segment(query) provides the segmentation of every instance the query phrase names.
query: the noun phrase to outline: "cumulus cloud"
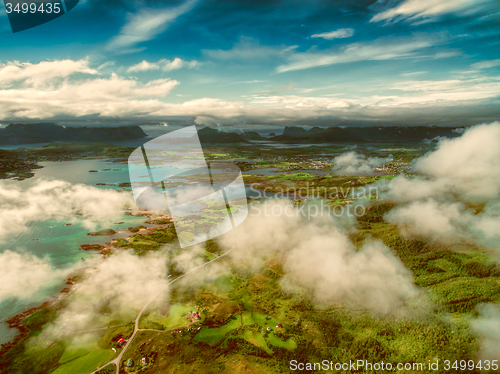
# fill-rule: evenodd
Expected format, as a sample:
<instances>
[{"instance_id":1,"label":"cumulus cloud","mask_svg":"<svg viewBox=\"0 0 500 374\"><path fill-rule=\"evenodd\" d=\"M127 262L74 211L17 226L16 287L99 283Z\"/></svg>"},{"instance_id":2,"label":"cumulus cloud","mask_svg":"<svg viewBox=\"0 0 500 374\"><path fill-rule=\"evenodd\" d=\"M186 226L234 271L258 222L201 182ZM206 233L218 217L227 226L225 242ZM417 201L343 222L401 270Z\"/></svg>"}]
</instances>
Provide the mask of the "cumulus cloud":
<instances>
[{"instance_id":1,"label":"cumulus cloud","mask_svg":"<svg viewBox=\"0 0 500 374\"><path fill-rule=\"evenodd\" d=\"M431 122L454 125L451 121L455 117L463 125L475 124L475 117L487 118L497 115L494 109L487 113L478 104L488 102L493 109L492 101L499 98L500 80L495 77L480 79L466 79L438 82L410 82L406 85L393 84L392 88L401 90L403 94L387 96L367 96L359 98L349 98L329 96L308 96L277 94L258 94L231 101L214 98L198 98L180 103L169 103L164 100L180 82L169 79L156 79L145 81L120 76L114 73L100 77L88 76L96 70L88 67L87 62L77 62L61 76L57 62L33 64L31 72L14 74L16 81L9 81L0 92L0 120L54 119L64 117L96 116L103 121L114 121L118 118L148 118L162 121L165 116L194 116L197 124L285 123L315 119L329 123L340 120L346 124L365 124L383 121L388 124L427 124ZM152 69L169 71L178 68L194 68L198 62L175 59L140 63L133 70ZM10 80L9 75L5 74L3 79ZM426 115L421 115L424 108ZM41 70L43 74L34 73ZM310 92L306 89L301 92Z\"/></svg>"},{"instance_id":2,"label":"cumulus cloud","mask_svg":"<svg viewBox=\"0 0 500 374\"><path fill-rule=\"evenodd\" d=\"M186 61L176 57L172 60L162 59L155 63L151 63L145 60L137 64L130 67L127 71L130 72L157 70L170 71L179 69L184 68L193 68L199 66L199 62L194 60L190 61Z\"/></svg>"},{"instance_id":3,"label":"cumulus cloud","mask_svg":"<svg viewBox=\"0 0 500 374\"><path fill-rule=\"evenodd\" d=\"M0 262L2 270L0 273L0 303L5 300L13 298L28 300L32 299L39 291L49 288L60 283L62 278L68 274L70 270L55 269L47 259L42 259L32 254L26 253L20 253L8 250L0 253Z\"/></svg>"},{"instance_id":4,"label":"cumulus cloud","mask_svg":"<svg viewBox=\"0 0 500 374\"><path fill-rule=\"evenodd\" d=\"M373 174L374 168L380 167L384 164L392 161L392 157L390 154L387 158L371 157L367 157L363 155L359 154L355 152L348 152L341 155L334 157L333 162L334 165L332 170L336 171L336 172L341 174L356 175L366 175Z\"/></svg>"},{"instance_id":5,"label":"cumulus cloud","mask_svg":"<svg viewBox=\"0 0 500 374\"><path fill-rule=\"evenodd\" d=\"M407 226L418 235L422 235L434 237L445 240L452 239L456 241L463 239L467 236L467 225L471 218L472 214L466 211L462 203L439 203L431 199L426 201L417 201L405 206L394 209L384 217L389 222Z\"/></svg>"},{"instance_id":6,"label":"cumulus cloud","mask_svg":"<svg viewBox=\"0 0 500 374\"><path fill-rule=\"evenodd\" d=\"M138 12L128 14L128 18L127 22L122 28L119 33L108 42L107 47L108 50L125 53L139 51L145 49L134 47L138 44L152 39L163 32L180 16L191 10L196 5L196 0L188 0L177 7L165 8L153 8L141 7Z\"/></svg>"},{"instance_id":7,"label":"cumulus cloud","mask_svg":"<svg viewBox=\"0 0 500 374\"><path fill-rule=\"evenodd\" d=\"M437 150L417 159L413 165L413 169L436 179L446 179L452 181L454 187L466 197L480 199L490 199L500 197L500 146L500 122L471 127L462 136L454 139L442 139Z\"/></svg>"},{"instance_id":8,"label":"cumulus cloud","mask_svg":"<svg viewBox=\"0 0 500 374\"><path fill-rule=\"evenodd\" d=\"M151 63L145 60L143 60L143 61L137 64L130 67L127 71L130 72L146 71L153 70L157 70L160 68L158 64L159 63Z\"/></svg>"},{"instance_id":9,"label":"cumulus cloud","mask_svg":"<svg viewBox=\"0 0 500 374\"><path fill-rule=\"evenodd\" d=\"M83 281L79 282L67 307L63 309L53 327L47 331L58 334L66 332L96 328L107 320L135 317L136 313L158 294L158 301L167 295L168 288L167 259L164 254L156 253L143 257L139 257L128 252L123 251L116 253L102 261L94 268L87 271L87 275ZM109 314L105 317L103 311Z\"/></svg>"},{"instance_id":10,"label":"cumulus cloud","mask_svg":"<svg viewBox=\"0 0 500 374\"><path fill-rule=\"evenodd\" d=\"M371 22L387 21L388 22L392 21L395 22L403 20L416 24L426 22L438 20L441 16L449 14L468 15L472 15L489 10L494 11L499 8L494 0L405 0L395 7L383 11L372 17Z\"/></svg>"},{"instance_id":11,"label":"cumulus cloud","mask_svg":"<svg viewBox=\"0 0 500 374\"><path fill-rule=\"evenodd\" d=\"M500 306L491 304L483 304L478 307L479 317L471 321L471 329L481 338L480 355L481 360L497 360L500 354Z\"/></svg>"},{"instance_id":12,"label":"cumulus cloud","mask_svg":"<svg viewBox=\"0 0 500 374\"><path fill-rule=\"evenodd\" d=\"M413 177L411 179L404 175L399 175L389 182L385 181L378 183L386 188L388 197L392 200L399 203L405 203L430 197L445 197L445 194L451 193L453 190L453 181L446 179L429 179L422 177Z\"/></svg>"},{"instance_id":13,"label":"cumulus cloud","mask_svg":"<svg viewBox=\"0 0 500 374\"><path fill-rule=\"evenodd\" d=\"M311 38L321 38L329 40L332 40L338 38L346 38L350 37L354 35L354 29L350 28L343 28L329 32L322 33L316 34L311 35Z\"/></svg>"},{"instance_id":14,"label":"cumulus cloud","mask_svg":"<svg viewBox=\"0 0 500 374\"><path fill-rule=\"evenodd\" d=\"M43 61L37 64L26 62L11 61L5 64L0 64L0 83L7 85L21 81L28 85L39 86L39 85L55 78L65 78L76 73L91 74L98 74L97 70L90 68L88 60L80 60L76 61L70 60L58 60L54 61Z\"/></svg>"},{"instance_id":15,"label":"cumulus cloud","mask_svg":"<svg viewBox=\"0 0 500 374\"><path fill-rule=\"evenodd\" d=\"M278 211L291 213L275 215L254 214L251 208L250 215L240 226L220 237L219 241L224 248L231 250L229 255L237 265L254 267L259 265L263 258L280 254L286 275L282 280L284 287L291 282L309 289L317 302L335 304L342 304L352 307L365 309L380 315L395 313L411 299L418 296L417 288L412 284L412 275L401 262L386 246L379 242L368 242L357 252L339 222L329 217L324 217L308 222L296 212L290 202L267 202L269 212ZM258 207L262 211L266 208L262 205Z\"/></svg>"},{"instance_id":16,"label":"cumulus cloud","mask_svg":"<svg viewBox=\"0 0 500 374\"><path fill-rule=\"evenodd\" d=\"M65 115L81 116L97 114L105 116L119 116L149 114L165 107L157 98L166 96L179 82L174 80L166 79L156 79L143 84L135 80L123 78L113 73L109 78L103 78L86 80L54 82L48 87L19 87L10 89L0 90L0 100L3 110L0 114L0 118L11 118L14 112L16 117L33 118L44 118Z\"/></svg>"},{"instance_id":17,"label":"cumulus cloud","mask_svg":"<svg viewBox=\"0 0 500 374\"><path fill-rule=\"evenodd\" d=\"M48 219L52 217L61 220L73 219L76 213L81 214L84 225L90 229L95 227L96 222L111 222L117 219L125 206L131 203L130 195L111 190L105 190L81 184L71 184L67 182L55 180L51 181L45 180L39 180L30 187L25 188L21 185L6 184L5 181L0 181L0 240L8 235L24 230L29 222Z\"/></svg>"},{"instance_id":18,"label":"cumulus cloud","mask_svg":"<svg viewBox=\"0 0 500 374\"><path fill-rule=\"evenodd\" d=\"M437 149L413 161L412 168L421 175L410 179L402 174L386 184L386 197L400 204L385 216L388 221L400 225L410 232L444 241L471 240L477 244L500 249L500 230L500 148L500 123L495 122L490 124L483 124L468 129L458 138L441 140Z\"/></svg>"},{"instance_id":19,"label":"cumulus cloud","mask_svg":"<svg viewBox=\"0 0 500 374\"><path fill-rule=\"evenodd\" d=\"M197 67L199 64L198 62L194 60L190 61L186 61L179 58L175 58L173 61L166 60L162 62L163 65L161 70L168 71L179 69L184 67L191 68Z\"/></svg>"}]
</instances>

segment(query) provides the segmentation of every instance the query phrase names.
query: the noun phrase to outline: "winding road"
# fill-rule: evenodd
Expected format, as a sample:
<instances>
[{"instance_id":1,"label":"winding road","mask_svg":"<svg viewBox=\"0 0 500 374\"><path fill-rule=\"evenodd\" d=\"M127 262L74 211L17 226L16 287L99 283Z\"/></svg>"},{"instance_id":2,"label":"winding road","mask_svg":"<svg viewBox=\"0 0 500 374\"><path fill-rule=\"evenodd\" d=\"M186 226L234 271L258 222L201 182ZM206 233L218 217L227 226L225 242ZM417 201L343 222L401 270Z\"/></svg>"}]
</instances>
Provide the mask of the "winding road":
<instances>
[{"instance_id":1,"label":"winding road","mask_svg":"<svg viewBox=\"0 0 500 374\"><path fill-rule=\"evenodd\" d=\"M114 364L116 367L116 374L119 374L120 366L121 361L124 354L136 336L137 332L142 331L142 329L139 329L139 322L141 317L144 312L154 299L155 299L169 287L170 285L189 274L225 256L232 251L231 249L217 257L201 265L197 266L193 268L187 272L179 276L171 281L161 290L150 299L144 306L139 313L134 321L134 330L132 334L118 356L114 359L105 364L94 371L90 374L94 374L106 367ZM106 329L108 328L102 328L104 329L84 330L87 331L93 331Z\"/></svg>"}]
</instances>

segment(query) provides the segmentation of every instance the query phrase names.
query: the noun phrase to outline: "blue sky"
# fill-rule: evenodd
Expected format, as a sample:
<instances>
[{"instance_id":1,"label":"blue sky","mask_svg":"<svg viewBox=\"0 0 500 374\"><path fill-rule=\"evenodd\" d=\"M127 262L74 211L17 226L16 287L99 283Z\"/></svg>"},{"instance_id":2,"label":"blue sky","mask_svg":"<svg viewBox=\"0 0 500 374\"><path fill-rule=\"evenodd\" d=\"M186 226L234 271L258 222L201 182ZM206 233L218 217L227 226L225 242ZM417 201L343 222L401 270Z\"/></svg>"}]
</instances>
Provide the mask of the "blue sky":
<instances>
[{"instance_id":1,"label":"blue sky","mask_svg":"<svg viewBox=\"0 0 500 374\"><path fill-rule=\"evenodd\" d=\"M500 119L500 2L496 0L473 0L285 1L109 1L83 0L68 14L44 25L13 34L3 7L0 14L0 29L2 40L0 59L0 118L3 122L49 120L74 124L149 123L174 121L181 117L199 124L218 125L287 124L334 125L468 125Z\"/></svg>"}]
</instances>

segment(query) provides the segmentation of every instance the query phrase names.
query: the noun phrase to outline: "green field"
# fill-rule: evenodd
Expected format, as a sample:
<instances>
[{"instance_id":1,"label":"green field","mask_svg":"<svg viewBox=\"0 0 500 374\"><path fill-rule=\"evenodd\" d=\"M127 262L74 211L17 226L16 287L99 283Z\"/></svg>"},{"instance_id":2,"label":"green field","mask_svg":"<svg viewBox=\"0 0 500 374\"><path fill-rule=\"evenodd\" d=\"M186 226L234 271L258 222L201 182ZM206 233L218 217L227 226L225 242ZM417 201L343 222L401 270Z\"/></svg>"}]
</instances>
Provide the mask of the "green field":
<instances>
[{"instance_id":1,"label":"green field","mask_svg":"<svg viewBox=\"0 0 500 374\"><path fill-rule=\"evenodd\" d=\"M150 329L167 330L178 327L186 325L192 322L186 318L186 314L193 310L193 306L188 306L180 304L172 304L167 315L165 316L160 315L159 313L155 311L149 314L145 317L141 318L140 322L139 327L143 329Z\"/></svg>"},{"instance_id":2,"label":"green field","mask_svg":"<svg viewBox=\"0 0 500 374\"><path fill-rule=\"evenodd\" d=\"M116 355L111 349L107 350L97 350L84 355L61 366L56 369L51 373L58 374L88 374L109 361Z\"/></svg>"},{"instance_id":3,"label":"green field","mask_svg":"<svg viewBox=\"0 0 500 374\"><path fill-rule=\"evenodd\" d=\"M338 362L361 359L370 361L403 362L427 362L436 358L454 360L478 360L481 341L469 325L478 315L477 306L483 303L500 303L500 268L497 256L486 249L467 243L443 243L405 234L396 226L385 222L384 215L396 205L385 200L367 201L365 215L356 219L355 227L345 228L355 248L361 248L363 244L374 239L382 241L410 272L422 296L416 302L415 309L419 311L421 301L426 310L415 316L376 316L347 304L321 304L304 285L286 283L287 264L282 255L274 252L265 253L258 265L237 264L229 255L217 260L215 270L200 277L185 277L168 288L168 302L157 300L149 306L138 325L148 331L139 331L122 359L132 358L135 363L133 370L139 370L141 357L151 357L151 363L143 372L152 373L285 373L290 371L288 363L292 359L310 360L331 359ZM70 295L66 301L39 310L22 322L28 334L0 358L0 372L9 374L88 373L113 358L117 339L131 336L132 325L105 330L86 340L81 336L67 336L50 340L45 333L51 329L62 309L76 299ZM359 176L323 175L293 171L314 166L312 158L319 149L332 157L345 151L347 147L325 148L309 147L286 150L286 160L279 159L281 150L262 148L213 146L207 151L217 159L241 158L256 161L252 163L239 162L242 170L259 167L274 167L288 172L280 175L269 176L244 173L245 183L258 183L257 189L267 188L271 191L304 187L311 195L318 187L331 191L339 187L349 189L391 178L395 175ZM145 235L138 234L116 242L116 251L131 249L138 257L160 250L169 259L168 274L172 280L182 273L182 255L186 252L178 244L174 225L157 228ZM393 145L384 144L376 151L369 147L359 147L358 151L368 156L378 156L383 149L406 164L429 150L431 146ZM110 316L107 310L96 311L95 327L132 322L137 311L125 308ZM228 250L216 238L192 252L198 262L210 261ZM202 320L192 324L185 315L192 310L201 311ZM331 198L328 204L345 204L349 196ZM209 214L198 217L200 223L207 224L215 220ZM57 146L40 152L58 152ZM296 204L303 204L305 199L295 199Z\"/></svg>"},{"instance_id":4,"label":"green field","mask_svg":"<svg viewBox=\"0 0 500 374\"><path fill-rule=\"evenodd\" d=\"M196 334L195 339L197 341L206 343L210 345L214 346L218 344L225 338L228 333L241 326L241 319L235 316L228 322L221 327L213 328L203 328Z\"/></svg>"}]
</instances>

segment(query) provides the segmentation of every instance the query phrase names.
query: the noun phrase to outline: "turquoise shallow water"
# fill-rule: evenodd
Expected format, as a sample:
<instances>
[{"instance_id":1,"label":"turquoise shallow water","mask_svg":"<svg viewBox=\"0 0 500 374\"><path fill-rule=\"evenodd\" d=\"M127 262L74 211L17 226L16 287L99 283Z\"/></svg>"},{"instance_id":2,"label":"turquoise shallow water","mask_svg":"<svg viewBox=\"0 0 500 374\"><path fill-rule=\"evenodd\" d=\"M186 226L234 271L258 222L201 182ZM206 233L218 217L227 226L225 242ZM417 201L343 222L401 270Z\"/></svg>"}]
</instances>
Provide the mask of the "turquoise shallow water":
<instances>
[{"instance_id":1,"label":"turquoise shallow water","mask_svg":"<svg viewBox=\"0 0 500 374\"><path fill-rule=\"evenodd\" d=\"M29 253L49 260L53 267L63 269L83 261L82 258L88 258L97 254L78 250L81 244L105 243L111 237L96 237L86 235L90 231L83 226L77 216L70 221L66 222L53 219L31 222L24 231L10 237L0 243L0 253L6 250ZM43 168L35 170L35 177L22 181L4 180L0 182L5 186L22 184L22 186L28 188L41 179L50 179L61 180L73 183L81 183L105 189L123 189L118 186L119 183L129 182L128 168L126 164L115 163L111 160L77 160L75 161L49 162L40 163ZM61 278L60 283L48 285L29 300L10 299L6 300L0 300L0 344L10 340L18 330L10 329L2 321L28 308L39 305L48 298L58 294L65 281ZM124 214L115 222L95 229L111 228L119 232L116 236L129 236L131 233L124 231L127 227L142 225L147 219L143 217L128 216ZM256 193L247 187L247 194L252 197ZM97 182L109 184L104 186L97 186ZM71 221L71 226L64 226ZM91 170L97 170L97 172L88 172Z\"/></svg>"},{"instance_id":2,"label":"turquoise shallow water","mask_svg":"<svg viewBox=\"0 0 500 374\"><path fill-rule=\"evenodd\" d=\"M51 219L29 223L25 230L0 242L0 252L8 250L33 254L42 259L47 259L54 268L63 269L82 261L82 258L97 256L95 253L78 250L81 244L105 243L111 237L87 236L89 230L83 226L78 217L74 218L68 222ZM79 161L49 162L42 163L44 168L36 170L34 178L23 181L1 181L5 185L22 183L23 187L28 187L40 179L54 179L63 180L73 183L82 183L94 186L98 183L114 183L129 182L127 165L119 164L102 160L81 160ZM48 285L29 300L21 300L12 298L7 300L0 300L0 344L10 340L16 334L17 330L10 329L2 322L7 318L16 314L28 308L39 305L45 300L53 295L57 295L64 283L64 279L61 279L60 283ZM129 232L125 231L126 228L143 224L147 218L126 215L124 214L114 223L96 227L96 230L109 227L119 232L118 236L130 236ZM98 186L96 187L118 189L118 186ZM90 173L89 170L100 170L96 173ZM103 171L102 169L119 169L117 170ZM70 221L72 225L64 226Z\"/></svg>"}]
</instances>

